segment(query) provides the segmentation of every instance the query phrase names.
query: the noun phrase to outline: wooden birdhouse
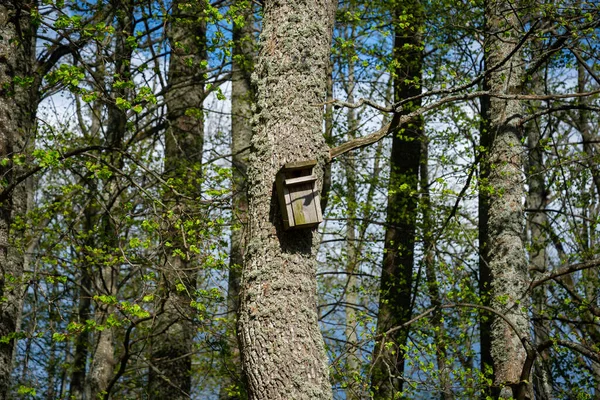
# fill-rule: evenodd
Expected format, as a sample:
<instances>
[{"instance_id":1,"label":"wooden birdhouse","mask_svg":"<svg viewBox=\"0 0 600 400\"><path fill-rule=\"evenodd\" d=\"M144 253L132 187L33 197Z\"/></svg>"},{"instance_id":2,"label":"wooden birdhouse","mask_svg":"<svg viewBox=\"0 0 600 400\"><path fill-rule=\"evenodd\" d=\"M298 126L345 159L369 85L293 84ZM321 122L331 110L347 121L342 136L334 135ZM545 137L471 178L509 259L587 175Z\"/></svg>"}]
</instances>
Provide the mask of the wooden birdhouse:
<instances>
[{"instance_id":1,"label":"wooden birdhouse","mask_svg":"<svg viewBox=\"0 0 600 400\"><path fill-rule=\"evenodd\" d=\"M294 162L285 164L277 174L276 184L283 221L285 229L298 228L308 228L316 226L323 220L320 202L320 198L317 186L317 178L313 172L313 168L317 163L316 159L307 161Z\"/></svg>"}]
</instances>

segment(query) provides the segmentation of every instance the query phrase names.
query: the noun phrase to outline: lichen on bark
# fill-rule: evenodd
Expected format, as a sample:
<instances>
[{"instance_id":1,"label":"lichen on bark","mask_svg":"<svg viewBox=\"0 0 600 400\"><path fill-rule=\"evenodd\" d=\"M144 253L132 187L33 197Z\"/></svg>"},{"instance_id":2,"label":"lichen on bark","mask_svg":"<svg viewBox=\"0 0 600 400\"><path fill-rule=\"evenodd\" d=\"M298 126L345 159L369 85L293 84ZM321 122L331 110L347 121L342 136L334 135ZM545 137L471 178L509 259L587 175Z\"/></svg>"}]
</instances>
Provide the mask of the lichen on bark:
<instances>
[{"instance_id":1,"label":"lichen on bark","mask_svg":"<svg viewBox=\"0 0 600 400\"><path fill-rule=\"evenodd\" d=\"M243 366L251 399L331 399L332 393L328 377L328 366L317 318L316 305L316 254L318 235L314 229L284 231L274 186L277 171L287 162L316 159L320 162L314 171L321 179L323 163L328 159L328 149L322 136L323 107L326 91L326 80L336 2L329 0L320 2L297 0L287 2L265 1L263 27L260 39L260 49L253 78L257 91L255 125L248 170L249 226L249 237L241 284L239 328Z\"/></svg>"}]
</instances>

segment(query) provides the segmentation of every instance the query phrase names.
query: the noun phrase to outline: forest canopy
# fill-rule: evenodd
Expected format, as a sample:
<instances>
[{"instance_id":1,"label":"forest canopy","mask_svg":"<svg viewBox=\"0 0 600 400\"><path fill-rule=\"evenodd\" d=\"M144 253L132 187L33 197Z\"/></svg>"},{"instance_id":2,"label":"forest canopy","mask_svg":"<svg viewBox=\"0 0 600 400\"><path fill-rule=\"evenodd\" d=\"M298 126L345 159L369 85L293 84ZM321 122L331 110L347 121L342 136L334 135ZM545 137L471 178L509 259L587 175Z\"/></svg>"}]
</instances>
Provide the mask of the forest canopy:
<instances>
[{"instance_id":1,"label":"forest canopy","mask_svg":"<svg viewBox=\"0 0 600 400\"><path fill-rule=\"evenodd\" d=\"M32 399L600 399L600 61L600 6L596 1L291 0L0 0L0 399Z\"/></svg>"}]
</instances>

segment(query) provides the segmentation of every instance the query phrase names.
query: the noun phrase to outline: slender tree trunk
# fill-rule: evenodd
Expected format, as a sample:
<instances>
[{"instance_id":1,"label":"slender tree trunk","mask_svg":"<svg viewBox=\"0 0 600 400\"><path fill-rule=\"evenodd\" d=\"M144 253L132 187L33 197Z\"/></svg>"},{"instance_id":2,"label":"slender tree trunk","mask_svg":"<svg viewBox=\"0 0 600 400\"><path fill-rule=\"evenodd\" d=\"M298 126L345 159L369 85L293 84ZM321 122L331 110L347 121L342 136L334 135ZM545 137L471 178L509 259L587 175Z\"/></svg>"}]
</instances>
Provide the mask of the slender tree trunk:
<instances>
[{"instance_id":1,"label":"slender tree trunk","mask_svg":"<svg viewBox=\"0 0 600 400\"><path fill-rule=\"evenodd\" d=\"M315 159L319 161L315 173L322 180L322 165L329 158L328 149L323 138L323 109L319 106L325 99L327 74L334 18L337 2L296 0L281 2L266 0L264 4L263 29L260 42L261 46L254 75L257 92L257 125L253 136L248 175L249 196L249 232L246 262L243 269L240 298L239 332L244 370L247 379L250 399L290 399L305 400L330 399L332 395L324 346L317 319L316 259L319 237L315 229L284 230L274 185L277 171L287 162Z\"/></svg>"},{"instance_id":2,"label":"slender tree trunk","mask_svg":"<svg viewBox=\"0 0 600 400\"><path fill-rule=\"evenodd\" d=\"M527 197L527 207L531 210L528 223L530 238L530 258L529 262L534 272L534 279L537 274L546 272L547 266L547 258L546 247L548 241L544 232L548 224L545 210L547 195L544 179L544 173L543 152L540 143L540 133L537 127L531 126L528 130L528 146L529 150L528 175L529 191ZM538 357L534 367L533 382L536 398L542 400L549 400L553 399L552 392L550 361L550 350L544 350ZM532 297L534 315L534 324L533 329L536 345L547 342L550 338L550 322L545 318L546 300L545 285L534 290Z\"/></svg>"},{"instance_id":3,"label":"slender tree trunk","mask_svg":"<svg viewBox=\"0 0 600 400\"><path fill-rule=\"evenodd\" d=\"M203 108L204 92L204 62L206 58L206 28L200 3L191 3L177 0L173 2L168 34L171 51L168 75L168 90L166 96L168 126L165 143L165 176L175 182L179 191L195 199L199 197L204 136ZM153 398L188 399L191 391L191 375L194 338L194 310L190 305L195 295L198 273L189 250L178 225L188 227L182 221L198 207L194 202L178 198L167 192L164 200L177 219L168 227L168 240L173 246L165 249L165 264L163 268L160 295L160 310L154 329L149 386L150 394ZM174 253L174 249L180 250L179 254Z\"/></svg>"},{"instance_id":4,"label":"slender tree trunk","mask_svg":"<svg viewBox=\"0 0 600 400\"><path fill-rule=\"evenodd\" d=\"M545 232L549 224L545 210L547 203L547 190L545 182L543 147L541 141L541 133L537 121L533 121L526 126L528 154L527 167L528 190L526 203L529 213L527 224L529 235L529 261L532 279L536 279L540 274L546 272L548 264L547 248L548 238ZM550 324L546 314L547 304L546 285L542 286L533 290L532 297L534 344L539 345L546 342L550 339ZM546 349L541 352L537 358L534 367L532 382L536 400L549 400L553 399L552 390L552 382L550 350ZM543 95L543 73L536 72L532 80L532 89L535 94ZM541 55L541 49L535 49L536 53Z\"/></svg>"},{"instance_id":5,"label":"slender tree trunk","mask_svg":"<svg viewBox=\"0 0 600 400\"><path fill-rule=\"evenodd\" d=\"M333 144L333 136L334 120L332 100L333 100L333 61L328 62L326 93L326 98L324 130L325 130L324 135L325 141L327 145L332 146ZM327 208L332 181L332 164L329 163L324 166L323 177L323 182L321 196L321 211L325 214Z\"/></svg>"},{"instance_id":6,"label":"slender tree trunk","mask_svg":"<svg viewBox=\"0 0 600 400\"><path fill-rule=\"evenodd\" d=\"M93 286L94 274L98 266L93 263L95 257L92 250L97 246L96 239L97 226L99 218L99 209L95 194L97 183L94 179L88 177L85 181L88 191L88 201L85 206L82 230L83 244L82 248L85 249L81 257L79 291L79 301L77 313L77 322L84 325L92 316L92 299L94 292ZM70 377L69 398L77 400L85 398L87 375L87 367L89 351L92 346L92 334L87 328L77 335L73 357ZM102 124L101 117L104 101L96 100L90 114L91 126L87 131L91 138L98 138ZM97 58L99 65L96 72L97 76L105 77L105 66L98 53ZM81 115L79 123L83 126L85 122Z\"/></svg>"},{"instance_id":7,"label":"slender tree trunk","mask_svg":"<svg viewBox=\"0 0 600 400\"><path fill-rule=\"evenodd\" d=\"M491 273L489 267L489 242L488 229L490 193L488 186L489 172L489 166L486 159L482 157L480 164L478 187L478 239L479 261L479 296L484 306L490 306ZM481 372L485 378L494 381L493 372L493 362L491 354L491 319L490 314L482 310L479 314L480 330L480 366ZM482 96L480 100L481 115L480 132L480 148L489 150L491 137L489 131L490 127L487 118L490 106L490 96ZM482 383L481 399L485 400L489 397L497 396L497 390ZM488 90L487 84L484 80L483 89ZM488 54L485 48L483 53Z\"/></svg>"},{"instance_id":8,"label":"slender tree trunk","mask_svg":"<svg viewBox=\"0 0 600 400\"><path fill-rule=\"evenodd\" d=\"M118 287L119 262L117 257L109 257L99 268L93 279L94 293L98 295L95 302L95 314L96 326L104 329L96 329L93 352L86 384L86 399L108 399L112 395L108 391L117 362L115 354L115 330L108 321L115 310ZM115 42L115 74L118 79L124 81L131 79L130 67L132 56L132 47L127 44L127 38L133 34L134 24L134 10L133 1L123 0L118 3ZM115 254L119 246L119 233L110 213L119 206L119 187L117 176L113 175L107 179L103 192L103 205L98 224L100 233L96 246L105 254ZM112 101L107 104L108 109L104 144L114 149L121 149L127 128L127 113L116 105L116 98L130 99L129 90L113 84L111 88ZM122 159L119 151L112 151L107 156L107 163L121 169Z\"/></svg>"},{"instance_id":9,"label":"slender tree trunk","mask_svg":"<svg viewBox=\"0 0 600 400\"><path fill-rule=\"evenodd\" d=\"M432 207L429 186L429 170L428 166L429 154L428 148L429 146L427 138L424 134L421 143L421 153L420 178L423 230L423 239L424 257L423 262L425 269L428 293L432 305L437 306L442 305L442 297L440 292L438 276L435 267L435 247L433 231L434 226L432 214L433 209ZM446 336L442 312L439 310L434 312L431 319L431 324L435 330L434 337L436 348L436 358L438 371L440 382L440 400L450 400L454 399L452 387L452 378L447 365Z\"/></svg>"},{"instance_id":10,"label":"slender tree trunk","mask_svg":"<svg viewBox=\"0 0 600 400\"><path fill-rule=\"evenodd\" d=\"M69 398L76 399L84 399L87 361L89 352L91 336L89 330L86 329L79 333L76 339L70 383L69 394ZM89 261L94 259L93 254L87 254L82 257L81 276L79 287L78 324L84 324L91 316L93 267ZM94 248L95 244L93 242L94 237L91 233L95 228L94 222L97 218L97 210L87 206L85 212L85 218L83 227L84 231L84 235L88 235L84 248Z\"/></svg>"},{"instance_id":11,"label":"slender tree trunk","mask_svg":"<svg viewBox=\"0 0 600 400\"><path fill-rule=\"evenodd\" d=\"M589 103L589 98L581 97L578 101L581 108L578 112L578 127L582 137L584 154L585 159L592 176L592 182L597 196L600 196L600 170L598 167L598 150L597 135L593 135L590 120L590 112L584 109ZM582 280L586 299L593 302L597 297L598 274L596 270L587 270L582 272ZM596 324L591 323L594 319L589 313L584 313L585 317L590 323L581 325L584 327L583 332L592 338L596 338L600 337L600 331ZM600 364L591 360L591 369L594 373L595 386L594 391L594 400L600 399ZM578 93L584 93L586 89L586 73L585 68L580 62L578 65ZM590 259L594 257L589 255L589 250L594 244L590 237L583 246L582 251L584 258ZM592 236L595 230L587 228L590 232L585 236ZM589 221L593 221L596 218L592 216ZM589 208L594 208L591 204Z\"/></svg>"},{"instance_id":12,"label":"slender tree trunk","mask_svg":"<svg viewBox=\"0 0 600 400\"><path fill-rule=\"evenodd\" d=\"M254 100L254 95L251 85L251 76L253 65L255 43L254 34L254 21L253 8L251 2L247 0L238 0L236 3L243 22L238 24L234 23L233 38L232 85L232 125L231 129L232 139L233 187L232 213L236 228L232 229L231 238L230 263L228 281L228 312L231 323L231 333L228 337L227 351L225 355L228 368L222 378L219 399L241 399L246 397L245 388L242 380L241 361L235 326L238 314L240 282L246 248L246 238L248 227L248 212L247 181L248 161L252 131L251 117L252 113L251 106Z\"/></svg>"},{"instance_id":13,"label":"slender tree trunk","mask_svg":"<svg viewBox=\"0 0 600 400\"><path fill-rule=\"evenodd\" d=\"M412 279L414 260L415 232L417 205L417 192L423 122L418 118L403 126L399 126L392 120L394 134L390 164L390 178L388 190L387 226L385 239L377 329L378 339L375 346L371 383L375 399L390 399L402 392L404 377L404 360L405 352L401 349L407 344L408 328L399 329L388 335L387 331L408 321L412 312ZM394 17L395 30L394 57L398 66L394 69L394 102L421 94L422 54L422 38L421 34L424 15L420 1L406 0L396 5ZM420 101L406 105L404 112L409 112L420 106ZM408 27L400 28L401 19Z\"/></svg>"},{"instance_id":14,"label":"slender tree trunk","mask_svg":"<svg viewBox=\"0 0 600 400\"><path fill-rule=\"evenodd\" d=\"M494 386L500 389L499 398L508 398L522 394L520 378L526 355L520 338L529 336L529 321L527 313L527 265L523 240L524 222L523 201L524 197L522 148L517 124L521 111L520 101L501 99L491 96L485 120L488 126L489 146L486 150L487 186L479 188L488 191L486 236L486 253L489 270L489 305L512 322L516 328L516 333L502 318L492 317L490 333L490 350L494 372ZM523 78L523 66L519 51L514 51L518 41L519 21L513 4L500 0L488 0L485 10L486 16L485 64L487 69L504 62L502 67L487 74L487 85L492 93L505 94L519 93Z\"/></svg>"},{"instance_id":15,"label":"slender tree trunk","mask_svg":"<svg viewBox=\"0 0 600 400\"><path fill-rule=\"evenodd\" d=\"M33 129L37 102L32 86L18 84L18 78L25 82L32 77L35 58L35 30L30 13L36 7L33 1L1 0L0 5L0 92L0 159L13 158L22 155L26 155L33 140ZM16 224L17 219L23 219L27 211L28 198L26 185L22 184L6 195L0 205L0 339L0 384L0 400L8 398L11 382L12 365L16 340L14 336L18 331L24 291L21 281L25 263L23 251L26 245L23 241L25 227L23 223ZM9 186L23 170L15 163L10 163L6 166L0 167L0 174Z\"/></svg>"},{"instance_id":16,"label":"slender tree trunk","mask_svg":"<svg viewBox=\"0 0 600 400\"><path fill-rule=\"evenodd\" d=\"M346 342L346 372L349 384L346 393L346 399L360 399L365 397L360 386L352 383L361 382L360 375L360 360L358 352L357 315L356 308L359 302L358 293L358 283L355 275L358 261L356 226L357 212L357 191L355 154L351 152L343 156L344 169L346 180L347 217L346 228L346 243L347 253L346 268L347 278L345 290L346 304L345 310L346 318L345 330ZM355 103L353 91L355 86L354 65L350 56L347 61L348 74L346 83L347 99L348 103ZM357 117L354 109L349 108L347 112L347 119L348 141L356 138L357 124Z\"/></svg>"}]
</instances>

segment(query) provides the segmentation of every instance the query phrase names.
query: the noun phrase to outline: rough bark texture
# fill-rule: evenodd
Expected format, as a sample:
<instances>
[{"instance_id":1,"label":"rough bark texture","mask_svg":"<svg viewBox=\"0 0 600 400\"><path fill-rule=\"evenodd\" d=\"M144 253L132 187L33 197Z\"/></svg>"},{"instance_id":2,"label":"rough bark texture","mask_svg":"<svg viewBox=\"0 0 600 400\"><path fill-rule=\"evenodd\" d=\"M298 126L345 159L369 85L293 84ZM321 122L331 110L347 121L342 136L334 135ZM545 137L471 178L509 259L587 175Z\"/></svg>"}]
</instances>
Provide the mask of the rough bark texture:
<instances>
[{"instance_id":1,"label":"rough bark texture","mask_svg":"<svg viewBox=\"0 0 600 400\"><path fill-rule=\"evenodd\" d=\"M206 58L206 27L200 2L192 3L174 0L168 33L171 50L168 75L169 88L166 95L168 127L165 142L165 177L175 185L178 191L194 199L199 197L204 136L204 126L202 112L204 96L204 68L202 63ZM165 262L163 266L158 315L154 329L155 336L152 341L152 353L149 380L149 392L152 398L188 399L191 391L191 375L194 332L194 310L189 303L194 299L198 272L186 242L182 238L181 231L174 221L167 229L167 239L172 247L165 248ZM164 201L177 218L185 220L197 207L194 201L178 198L167 191ZM173 249L180 249L183 256L173 253Z\"/></svg>"},{"instance_id":2,"label":"rough bark texture","mask_svg":"<svg viewBox=\"0 0 600 400\"><path fill-rule=\"evenodd\" d=\"M388 190L387 226L385 238L384 256L382 269L377 334L382 336L376 343L371 385L376 399L390 399L402 392L405 352L401 350L407 344L408 328L397 330L386 336L387 331L408 321L412 312L412 275L413 275L418 176L421 158L421 140L423 124L420 118L414 120L403 126L398 126L396 114L392 123L393 136L390 163L390 178ZM420 84L422 69L422 38L421 33L424 14L419 0L404 0L397 4L395 10L396 31L394 45L394 57L398 65L394 72L394 102L421 94ZM420 106L420 102L405 105L405 114ZM401 30L400 21L409 24L407 28Z\"/></svg>"},{"instance_id":3,"label":"rough bark texture","mask_svg":"<svg viewBox=\"0 0 600 400\"><path fill-rule=\"evenodd\" d=\"M479 189L488 191L487 236L487 265L489 269L489 303L494 310L505 315L519 331L513 331L509 325L500 318L492 318L490 333L490 346L494 372L494 386L500 389L499 398L516 397L520 377L526 356L520 337L529 337L528 315L526 309L527 265L523 240L524 220L523 200L525 195L523 181L523 159L520 135L517 124L521 111L521 103L515 100L505 100L492 97L485 117L488 126L489 146L486 150L486 163L489 167L487 186ZM511 2L491 0L486 3L486 30L488 34L485 41L486 52L485 57L486 69L505 61L503 66L488 74L486 83L492 93L515 94L520 92L523 76L523 67L518 50L511 56L518 41L519 20Z\"/></svg>"},{"instance_id":4,"label":"rough bark texture","mask_svg":"<svg viewBox=\"0 0 600 400\"><path fill-rule=\"evenodd\" d=\"M13 1L1 0L0 6L0 159L10 158L26 153L29 141L33 141L33 130L36 104L31 86L27 83L19 84L18 80L23 77L23 82L32 77L32 71L35 59L34 41L35 29L31 23L30 11L35 3L28 1ZM23 222L16 224L20 218L24 218L27 210L27 190L24 184L16 187L0 205L0 338L7 339L0 342L0 399L8 398L15 344L12 336L17 332L23 297L24 288L21 281L24 267L23 244L24 229ZM21 168L9 162L8 166L0 167L0 174L9 186L19 174Z\"/></svg>"},{"instance_id":5,"label":"rough bark texture","mask_svg":"<svg viewBox=\"0 0 600 400\"><path fill-rule=\"evenodd\" d=\"M246 260L243 270L240 299L239 335L242 348L242 360L251 399L331 399L332 393L328 377L328 366L317 319L316 304L316 252L319 241L316 229L303 229L284 231L274 186L277 171L287 162L317 159L316 173L321 177L323 162L328 159L328 150L322 135L323 102L326 93L326 79L336 2L330 0L324 1L296 0L283 2L267 0L264 4L264 15L259 54L253 78L257 89L257 114L248 171L249 199L249 237Z\"/></svg>"},{"instance_id":6,"label":"rough bark texture","mask_svg":"<svg viewBox=\"0 0 600 400\"><path fill-rule=\"evenodd\" d=\"M239 227L232 230L231 237L230 264L228 280L228 307L229 319L232 323L231 331L224 356L228 367L221 383L220 399L240 399L246 397L245 388L242 382L241 363L238 341L234 333L238 314L240 282L246 248L246 238L248 227L248 216L247 179L248 161L252 131L251 117L252 113L251 106L254 100L254 94L251 84L251 73L253 69L253 65L255 42L253 30L254 26L253 8L250 2L246 0L239 0L234 4L239 8L237 12L243 17L241 24L234 24L233 37L232 86L232 124L231 129L232 139L233 187L232 212L235 224Z\"/></svg>"}]
</instances>

